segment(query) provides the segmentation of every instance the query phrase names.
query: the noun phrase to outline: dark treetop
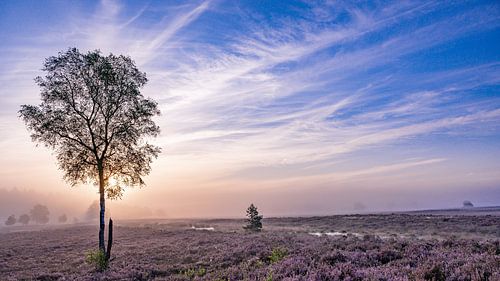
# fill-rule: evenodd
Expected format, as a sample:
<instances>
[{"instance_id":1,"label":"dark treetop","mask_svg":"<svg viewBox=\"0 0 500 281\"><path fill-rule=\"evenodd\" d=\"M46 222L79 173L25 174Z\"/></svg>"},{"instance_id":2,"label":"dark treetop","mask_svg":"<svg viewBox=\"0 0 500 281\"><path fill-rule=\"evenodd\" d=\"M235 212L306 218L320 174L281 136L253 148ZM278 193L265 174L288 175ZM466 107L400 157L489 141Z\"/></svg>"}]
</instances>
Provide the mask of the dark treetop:
<instances>
[{"instance_id":1,"label":"dark treetop","mask_svg":"<svg viewBox=\"0 0 500 281\"><path fill-rule=\"evenodd\" d=\"M36 82L41 88L41 102L40 106L22 105L20 115L29 128L33 140L55 150L60 169L64 171L64 179L73 185L80 183L92 183L99 184L99 178L103 179L107 198L121 197L123 191L122 186L140 186L144 184L141 177L149 173L151 160L157 156L161 149L144 141L144 137L159 135L159 127L153 122L152 117L160 114L156 102L143 96L139 90L147 81L145 73L139 71L130 57L113 55L103 56L98 50L83 54L74 48L55 56L49 57L44 64L45 77L37 77ZM112 176L119 184L112 186L108 182Z\"/></svg>"}]
</instances>

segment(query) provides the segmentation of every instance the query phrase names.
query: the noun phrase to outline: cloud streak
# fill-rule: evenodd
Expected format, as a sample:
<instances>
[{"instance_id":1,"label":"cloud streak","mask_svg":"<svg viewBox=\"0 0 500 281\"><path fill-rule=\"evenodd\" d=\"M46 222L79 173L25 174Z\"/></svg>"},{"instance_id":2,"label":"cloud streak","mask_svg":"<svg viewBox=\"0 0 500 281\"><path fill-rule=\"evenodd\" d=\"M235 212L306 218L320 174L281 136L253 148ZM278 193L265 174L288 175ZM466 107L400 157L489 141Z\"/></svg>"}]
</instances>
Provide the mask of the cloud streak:
<instances>
[{"instance_id":1,"label":"cloud streak","mask_svg":"<svg viewBox=\"0 0 500 281\"><path fill-rule=\"evenodd\" d=\"M344 182L406 170L417 170L428 165L445 165L449 156L426 150L425 146L434 135L449 136L431 145L438 147L467 130L479 132L488 138L500 132L495 124L500 120L500 99L498 95L500 63L492 58L447 66L439 61L445 60L444 49L448 57L461 56L452 52L454 42L499 29L499 5L480 3L469 6L459 3L452 7L439 3L394 2L367 7L338 4L306 5L300 18L278 13L265 17L266 10L222 1L198 1L178 6L151 4L130 8L121 2L103 1L89 13L67 20L66 25L37 36L22 51L29 56L23 61L21 52L11 51L13 59L2 58L9 66L0 69L2 113L4 140L10 130L18 141L25 136L14 116L16 103L34 102L37 97L31 81L34 65L38 66L44 57L70 46L131 55L151 80L143 92L159 101L162 115L158 120L163 135L156 141L164 148L157 169L168 169L168 179L153 173L153 182L171 181L183 186L224 186L229 182L242 181L249 175L254 177L264 169L293 170L293 177L286 173L272 175L272 185L278 186L300 181L302 186L340 180ZM54 43L57 36L65 39L59 43ZM297 8L282 4L284 10ZM381 152L385 157L368 155ZM406 151L403 157L394 151ZM407 162L408 157L421 160ZM45 46L39 42L53 42ZM2 150L8 149L5 141Z\"/></svg>"}]
</instances>

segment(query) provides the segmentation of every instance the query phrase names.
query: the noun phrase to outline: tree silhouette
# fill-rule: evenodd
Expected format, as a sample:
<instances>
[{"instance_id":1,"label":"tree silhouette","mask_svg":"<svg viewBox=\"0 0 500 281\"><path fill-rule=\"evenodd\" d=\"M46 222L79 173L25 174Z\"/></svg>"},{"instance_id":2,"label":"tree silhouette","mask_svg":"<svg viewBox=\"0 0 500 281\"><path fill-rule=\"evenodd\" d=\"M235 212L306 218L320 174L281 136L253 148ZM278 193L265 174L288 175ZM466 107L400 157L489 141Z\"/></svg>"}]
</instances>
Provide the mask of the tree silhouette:
<instances>
[{"instance_id":1,"label":"tree silhouette","mask_svg":"<svg viewBox=\"0 0 500 281\"><path fill-rule=\"evenodd\" d=\"M27 225L28 224L30 220L30 216L28 214L24 214L20 216L18 220L18 222L24 225Z\"/></svg>"},{"instance_id":2,"label":"tree silhouette","mask_svg":"<svg viewBox=\"0 0 500 281\"><path fill-rule=\"evenodd\" d=\"M67 216L64 214L58 217L58 222L61 223L66 223L67 221Z\"/></svg>"},{"instance_id":3,"label":"tree silhouette","mask_svg":"<svg viewBox=\"0 0 500 281\"><path fill-rule=\"evenodd\" d=\"M10 225L14 225L16 222L17 221L15 215L10 215L5 222L5 225L10 226Z\"/></svg>"},{"instance_id":4,"label":"tree silhouette","mask_svg":"<svg viewBox=\"0 0 500 281\"><path fill-rule=\"evenodd\" d=\"M109 260L110 245L105 249L104 235L105 225L105 195L110 199L121 198L124 187L140 186L145 185L142 177L150 172L150 162L159 155L160 148L147 143L143 137L156 137L159 133L159 128L151 118L160 114L156 102L143 96L139 91L147 82L145 73L139 71L130 57L113 55L103 56L98 50L82 54L74 47L55 56L47 58L44 65L45 76L35 78L41 90L42 103L38 106L26 105L21 106L20 115L30 131L33 141L41 143L56 151L59 168L64 171L64 179L72 185L92 183L99 187L100 218L99 237L99 249L104 252Z\"/></svg>"},{"instance_id":5,"label":"tree silhouette","mask_svg":"<svg viewBox=\"0 0 500 281\"><path fill-rule=\"evenodd\" d=\"M45 224L49 222L49 215L50 213L47 207L43 205L37 204L30 210L30 215L32 220L36 223L41 224Z\"/></svg>"},{"instance_id":6,"label":"tree silhouette","mask_svg":"<svg viewBox=\"0 0 500 281\"><path fill-rule=\"evenodd\" d=\"M471 201L467 200L466 200L464 201L463 202L463 207L466 208L470 208L474 207L473 203Z\"/></svg>"},{"instance_id":7,"label":"tree silhouette","mask_svg":"<svg viewBox=\"0 0 500 281\"><path fill-rule=\"evenodd\" d=\"M90 221L99 218L99 214L100 210L99 202L96 200L95 202L94 200L88 208L85 214L85 218Z\"/></svg>"},{"instance_id":8,"label":"tree silhouette","mask_svg":"<svg viewBox=\"0 0 500 281\"><path fill-rule=\"evenodd\" d=\"M243 227L248 230L255 231L260 231L262 228L262 223L261 221L263 217L262 215L259 215L257 207L255 207L253 203L248 207L247 211L247 225Z\"/></svg>"}]
</instances>

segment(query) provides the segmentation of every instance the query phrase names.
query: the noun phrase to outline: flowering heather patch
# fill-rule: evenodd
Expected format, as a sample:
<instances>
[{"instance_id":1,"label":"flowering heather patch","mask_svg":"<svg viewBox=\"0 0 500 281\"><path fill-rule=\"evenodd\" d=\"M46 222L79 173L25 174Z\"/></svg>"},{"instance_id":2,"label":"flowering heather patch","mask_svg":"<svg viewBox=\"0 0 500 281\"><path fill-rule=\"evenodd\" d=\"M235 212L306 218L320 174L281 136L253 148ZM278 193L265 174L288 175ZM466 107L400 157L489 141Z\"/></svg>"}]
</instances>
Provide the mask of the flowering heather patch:
<instances>
[{"instance_id":1,"label":"flowering heather patch","mask_svg":"<svg viewBox=\"0 0 500 281\"><path fill-rule=\"evenodd\" d=\"M205 225L215 225L214 231L199 231L190 229L192 224L155 224L131 226L122 223L116 227L114 259L106 272L97 272L92 266L85 263L85 252L94 248L96 229L88 226L76 226L70 228L0 234L0 280L34 279L39 280L289 280L500 280L500 236L484 239L468 237L468 233L455 230L455 236L446 237L444 233L436 232L439 238L420 239L413 237L395 236L387 238L365 234L362 238L354 235L315 236L308 233L312 224L307 222L311 218L304 218L304 229L298 228L300 218L291 223L288 219L275 219L264 222L264 231L257 233L233 230L242 221L204 221ZM488 217L461 217L460 220L480 221L485 229L491 229L488 223L498 221L498 217L491 221ZM317 224L325 227L333 217L315 218ZM431 227L435 222L425 225L426 219L422 217L422 227ZM362 233L367 231L358 226L355 233ZM329 229L330 233L338 229ZM317 231L328 231L321 228Z\"/></svg>"}]
</instances>

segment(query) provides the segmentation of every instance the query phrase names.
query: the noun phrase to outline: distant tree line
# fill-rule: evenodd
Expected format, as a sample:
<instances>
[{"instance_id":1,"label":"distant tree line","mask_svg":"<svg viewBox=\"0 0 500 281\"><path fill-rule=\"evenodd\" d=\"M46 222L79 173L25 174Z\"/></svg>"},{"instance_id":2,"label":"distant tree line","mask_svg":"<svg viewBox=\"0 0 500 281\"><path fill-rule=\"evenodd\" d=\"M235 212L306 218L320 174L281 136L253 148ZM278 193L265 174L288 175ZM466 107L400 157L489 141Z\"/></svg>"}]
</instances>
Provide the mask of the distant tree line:
<instances>
[{"instance_id":1,"label":"distant tree line","mask_svg":"<svg viewBox=\"0 0 500 281\"><path fill-rule=\"evenodd\" d=\"M17 223L24 225L26 225L32 222L36 224L44 224L48 223L50 219L49 217L50 213L48 207L40 204L36 204L29 212L21 215L17 219L14 214L10 215L5 222L5 225L9 226L13 225ZM58 223L67 223L67 216L64 214L58 217Z\"/></svg>"}]
</instances>

